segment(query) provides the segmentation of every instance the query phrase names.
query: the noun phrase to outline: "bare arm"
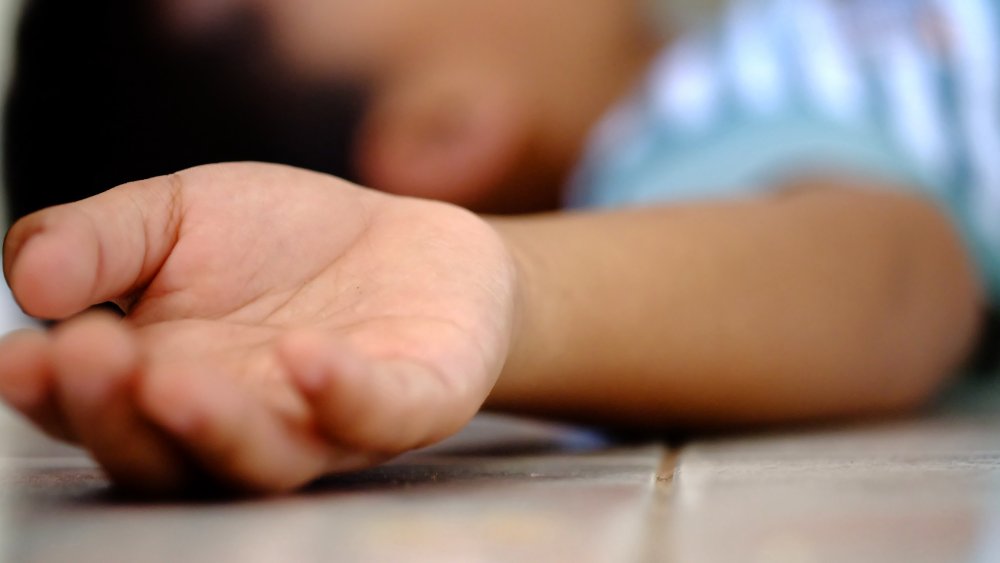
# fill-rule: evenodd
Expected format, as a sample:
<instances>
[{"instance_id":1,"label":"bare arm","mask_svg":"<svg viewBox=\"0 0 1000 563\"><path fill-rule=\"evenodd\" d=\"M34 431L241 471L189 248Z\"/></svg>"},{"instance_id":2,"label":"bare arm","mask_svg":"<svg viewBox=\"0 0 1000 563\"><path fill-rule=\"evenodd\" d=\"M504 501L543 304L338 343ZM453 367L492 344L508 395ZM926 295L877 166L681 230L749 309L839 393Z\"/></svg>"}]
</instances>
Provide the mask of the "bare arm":
<instances>
[{"instance_id":1,"label":"bare arm","mask_svg":"<svg viewBox=\"0 0 1000 563\"><path fill-rule=\"evenodd\" d=\"M378 194L330 177L280 166L245 163L203 167L116 188L88 200L46 210L17 222L5 242L4 271L20 304L31 313L64 321L51 332L26 331L0 340L0 397L48 432L86 447L115 481L140 490L169 492L211 479L238 490L263 492L291 490L323 474L365 467L454 433L488 400L490 407L643 427L756 423L882 412L912 406L928 395L963 357L975 335L980 298L968 260L944 216L918 199L820 185L757 201L585 214L564 214L487 221L453 205ZM126 322L80 311L113 298L126 306Z\"/></svg>"},{"instance_id":2,"label":"bare arm","mask_svg":"<svg viewBox=\"0 0 1000 563\"><path fill-rule=\"evenodd\" d=\"M792 189L778 196L758 200L587 214L554 215L492 221L509 242L521 265L523 280L521 315L514 350L487 405L498 408L636 426L741 424L883 413L913 407L927 398L966 355L976 335L981 305L978 286L968 257L947 219L929 203L907 196L813 182L810 189Z\"/></svg>"}]
</instances>

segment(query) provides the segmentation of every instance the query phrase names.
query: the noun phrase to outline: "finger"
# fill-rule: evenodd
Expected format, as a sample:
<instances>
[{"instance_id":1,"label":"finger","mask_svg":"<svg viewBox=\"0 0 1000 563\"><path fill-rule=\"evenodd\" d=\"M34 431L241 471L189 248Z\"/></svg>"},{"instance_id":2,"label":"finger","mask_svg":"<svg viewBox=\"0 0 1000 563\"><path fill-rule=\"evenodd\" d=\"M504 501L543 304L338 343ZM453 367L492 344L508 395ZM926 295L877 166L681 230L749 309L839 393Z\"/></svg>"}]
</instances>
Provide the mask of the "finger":
<instances>
[{"instance_id":1,"label":"finger","mask_svg":"<svg viewBox=\"0 0 1000 563\"><path fill-rule=\"evenodd\" d=\"M60 328L55 335L53 360L58 397L71 427L94 457L116 483L130 489L148 492L163 493L177 491L183 486L185 471L184 461L157 430L141 416L136 406L134 390L139 366L137 346L131 334L111 315L94 313L77 319Z\"/></svg>"},{"instance_id":2,"label":"finger","mask_svg":"<svg viewBox=\"0 0 1000 563\"><path fill-rule=\"evenodd\" d=\"M220 374L193 367L187 370L161 374L148 380L141 392L144 411L175 438L205 472L241 492L270 493L293 490L320 476L328 470L333 453L330 447L312 433L295 426L231 380L221 378ZM341 461L359 467L371 464L360 457L343 453Z\"/></svg>"},{"instance_id":3,"label":"finger","mask_svg":"<svg viewBox=\"0 0 1000 563\"><path fill-rule=\"evenodd\" d=\"M12 333L0 340L0 358L4 359L0 367L0 396L12 407L21 413L47 434L61 440L72 442L77 441L56 401L53 369L51 359L51 344L49 336L42 332L33 330L23 330Z\"/></svg>"},{"instance_id":4,"label":"finger","mask_svg":"<svg viewBox=\"0 0 1000 563\"><path fill-rule=\"evenodd\" d=\"M390 453L397 453L431 444L456 432L472 417L481 405L469 390L450 384L430 367L403 360L369 362L346 345L317 334L297 334L287 338L279 345L279 354L288 368L300 391L313 408L315 416L324 432L332 441L357 449Z\"/></svg>"},{"instance_id":5,"label":"finger","mask_svg":"<svg viewBox=\"0 0 1000 563\"><path fill-rule=\"evenodd\" d=\"M11 228L4 242L4 272L18 302L27 313L41 318L60 319L74 315L93 305L126 296L147 283L156 273L170 252L176 239L181 216L179 176L169 176L125 185L85 200L40 211L21 220Z\"/></svg>"}]
</instances>

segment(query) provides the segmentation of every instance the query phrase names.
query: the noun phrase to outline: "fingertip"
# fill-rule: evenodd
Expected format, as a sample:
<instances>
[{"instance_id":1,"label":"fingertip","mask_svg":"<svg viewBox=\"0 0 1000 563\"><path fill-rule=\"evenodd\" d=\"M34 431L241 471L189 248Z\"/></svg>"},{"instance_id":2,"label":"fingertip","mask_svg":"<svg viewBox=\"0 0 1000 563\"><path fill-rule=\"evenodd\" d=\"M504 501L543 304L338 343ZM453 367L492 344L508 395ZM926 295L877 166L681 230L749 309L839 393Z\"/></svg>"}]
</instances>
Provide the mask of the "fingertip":
<instances>
[{"instance_id":1,"label":"fingertip","mask_svg":"<svg viewBox=\"0 0 1000 563\"><path fill-rule=\"evenodd\" d=\"M40 318L51 319L67 318L89 307L92 303L87 302L88 292L94 284L99 253L93 238L77 232L72 220L65 220L58 224L45 225L39 220L22 234L16 234L4 254L5 272L14 297L27 314Z\"/></svg>"},{"instance_id":2,"label":"fingertip","mask_svg":"<svg viewBox=\"0 0 1000 563\"><path fill-rule=\"evenodd\" d=\"M5 276L9 278L13 264L21 252L25 243L36 234L44 230L45 220L48 212L44 210L28 215L20 219L9 228L3 240L3 269Z\"/></svg>"},{"instance_id":3,"label":"fingertip","mask_svg":"<svg viewBox=\"0 0 1000 563\"><path fill-rule=\"evenodd\" d=\"M295 351L283 353L289 355L283 359L289 371L292 381L298 390L307 396L312 396L322 391L330 384L330 369L315 355L306 356Z\"/></svg>"},{"instance_id":4,"label":"fingertip","mask_svg":"<svg viewBox=\"0 0 1000 563\"><path fill-rule=\"evenodd\" d=\"M297 434L287 420L228 379L220 379L218 373L211 373L194 368L179 372L161 372L146 379L141 387L140 408L152 422L174 438L179 446L205 472L237 491L259 493L276 493L294 489L321 473L326 461L325 444Z\"/></svg>"},{"instance_id":5,"label":"fingertip","mask_svg":"<svg viewBox=\"0 0 1000 563\"><path fill-rule=\"evenodd\" d=\"M8 404L53 438L69 442L76 442L77 438L56 403L56 384L52 359L52 342L49 334L35 330L22 330L8 335L0 341L0 358L4 359L0 373L0 394Z\"/></svg>"},{"instance_id":6,"label":"fingertip","mask_svg":"<svg viewBox=\"0 0 1000 563\"><path fill-rule=\"evenodd\" d=\"M29 345L40 342L46 342L48 339L45 333L39 330L27 328L13 331L0 336L0 351L7 347L13 347Z\"/></svg>"},{"instance_id":7,"label":"fingertip","mask_svg":"<svg viewBox=\"0 0 1000 563\"><path fill-rule=\"evenodd\" d=\"M10 278L13 264L25 242L31 233L29 218L24 218L19 221L6 232L3 242L2 251L2 263L4 276L8 281Z\"/></svg>"},{"instance_id":8,"label":"fingertip","mask_svg":"<svg viewBox=\"0 0 1000 563\"><path fill-rule=\"evenodd\" d=\"M321 334L305 332L291 334L280 340L277 346L278 355L289 371L292 379L301 392L309 396L325 391L335 378L341 379L359 377L366 371L367 366L362 357L347 344Z\"/></svg>"},{"instance_id":9,"label":"fingertip","mask_svg":"<svg viewBox=\"0 0 1000 563\"><path fill-rule=\"evenodd\" d=\"M137 343L132 333L118 317L106 311L92 311L59 326L53 331L53 342L57 364L62 367L92 371L109 369L119 373L133 369L138 357Z\"/></svg>"},{"instance_id":10,"label":"fingertip","mask_svg":"<svg viewBox=\"0 0 1000 563\"><path fill-rule=\"evenodd\" d=\"M41 407L49 395L52 388L49 337L41 331L26 329L11 333L0 339L0 358L4 359L0 373L0 395L13 407L19 411L29 413Z\"/></svg>"},{"instance_id":11,"label":"fingertip","mask_svg":"<svg viewBox=\"0 0 1000 563\"><path fill-rule=\"evenodd\" d=\"M172 435L186 439L194 438L221 427L236 425L246 405L246 400L238 386L214 373L196 366L178 367L172 369L148 373L139 383L137 392L140 409L156 424Z\"/></svg>"},{"instance_id":12,"label":"fingertip","mask_svg":"<svg viewBox=\"0 0 1000 563\"><path fill-rule=\"evenodd\" d=\"M449 421L457 416L442 409L444 403L441 398L444 391L422 366L403 361L368 361L345 342L320 334L295 334L279 342L279 353L303 396L310 405L320 430L329 441L358 450L397 453L435 441L437 437L451 432Z\"/></svg>"},{"instance_id":13,"label":"fingertip","mask_svg":"<svg viewBox=\"0 0 1000 563\"><path fill-rule=\"evenodd\" d=\"M132 334L113 317L104 313L90 313L61 326L54 337L55 395L63 423L98 462L112 481L128 490L147 493L158 493L177 490L184 484L186 471L183 458L179 457L165 437L139 410L136 400L136 384L140 379L139 355Z\"/></svg>"},{"instance_id":14,"label":"fingertip","mask_svg":"<svg viewBox=\"0 0 1000 563\"><path fill-rule=\"evenodd\" d=\"M134 337L115 316L103 312L92 312L59 327L53 332L52 357L57 384L64 395L72 398L73 402L82 401L88 404L99 403L128 381L138 368L138 351Z\"/></svg>"},{"instance_id":15,"label":"fingertip","mask_svg":"<svg viewBox=\"0 0 1000 563\"><path fill-rule=\"evenodd\" d=\"M180 437L190 436L198 433L205 422L204 411L197 405L204 393L193 392L192 378L183 373L154 372L143 378L138 388L138 400L140 408L154 423L170 434Z\"/></svg>"}]
</instances>

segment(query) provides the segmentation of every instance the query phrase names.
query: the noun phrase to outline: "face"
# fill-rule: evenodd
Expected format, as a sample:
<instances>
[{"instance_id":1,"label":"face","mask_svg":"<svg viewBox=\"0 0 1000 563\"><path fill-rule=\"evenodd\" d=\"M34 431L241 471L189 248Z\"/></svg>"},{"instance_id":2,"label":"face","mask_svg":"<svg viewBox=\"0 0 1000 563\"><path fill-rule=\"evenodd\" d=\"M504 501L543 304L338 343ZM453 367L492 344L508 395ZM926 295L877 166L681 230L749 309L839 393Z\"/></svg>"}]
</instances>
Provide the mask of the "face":
<instances>
[{"instance_id":1,"label":"face","mask_svg":"<svg viewBox=\"0 0 1000 563\"><path fill-rule=\"evenodd\" d=\"M164 0L177 10L191 10L191 21L213 21L241 9L258 14L282 60L302 75L316 77L342 76L369 83L377 96L360 160L368 183L394 192L448 200L473 207L496 199L495 194L537 189L538 183L557 184L572 164L591 124L631 84L654 47L633 0ZM428 170L429 163L441 163L442 169ZM516 205L489 205L513 209ZM461 181L451 177L462 173Z\"/></svg>"}]
</instances>

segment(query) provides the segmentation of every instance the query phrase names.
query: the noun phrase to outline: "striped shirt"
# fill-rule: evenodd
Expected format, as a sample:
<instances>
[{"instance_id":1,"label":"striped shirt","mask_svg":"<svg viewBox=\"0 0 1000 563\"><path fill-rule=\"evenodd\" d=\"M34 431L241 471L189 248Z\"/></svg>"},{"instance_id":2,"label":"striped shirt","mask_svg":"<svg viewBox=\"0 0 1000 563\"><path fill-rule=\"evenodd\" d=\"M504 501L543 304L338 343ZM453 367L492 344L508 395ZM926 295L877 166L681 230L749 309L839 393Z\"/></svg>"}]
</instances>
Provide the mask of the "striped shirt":
<instances>
[{"instance_id":1,"label":"striped shirt","mask_svg":"<svg viewBox=\"0 0 1000 563\"><path fill-rule=\"evenodd\" d=\"M949 213L964 236L996 305L1000 302L1000 0L736 0L711 25L683 34L659 55L642 86L608 114L596 130L567 194L568 207L615 206L750 196L765 193L792 175L824 173L865 177L911 188L937 200Z\"/></svg>"}]
</instances>

